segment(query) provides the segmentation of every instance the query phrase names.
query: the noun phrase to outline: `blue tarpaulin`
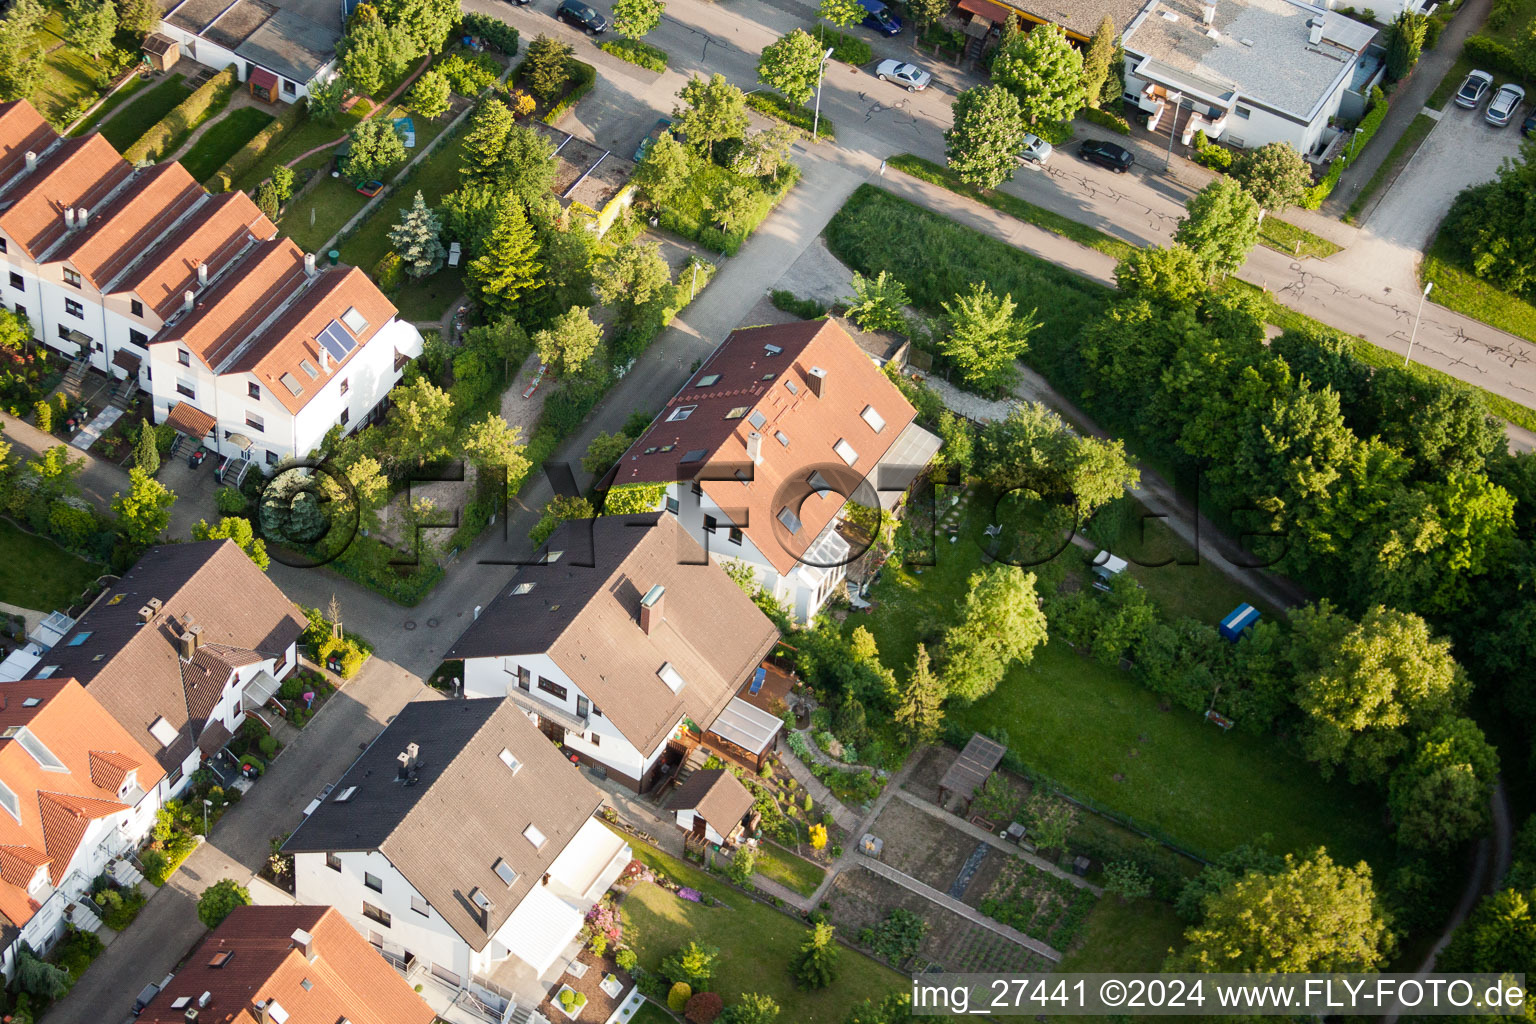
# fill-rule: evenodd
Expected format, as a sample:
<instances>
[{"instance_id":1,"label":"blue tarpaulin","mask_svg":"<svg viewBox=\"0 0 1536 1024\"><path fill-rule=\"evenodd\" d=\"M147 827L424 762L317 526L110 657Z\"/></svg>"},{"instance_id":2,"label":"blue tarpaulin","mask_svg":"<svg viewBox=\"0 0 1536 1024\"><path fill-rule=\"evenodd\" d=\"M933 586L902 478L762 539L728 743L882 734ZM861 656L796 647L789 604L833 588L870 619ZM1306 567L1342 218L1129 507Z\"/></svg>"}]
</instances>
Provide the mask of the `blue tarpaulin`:
<instances>
[{"instance_id":1,"label":"blue tarpaulin","mask_svg":"<svg viewBox=\"0 0 1536 1024\"><path fill-rule=\"evenodd\" d=\"M1230 641L1236 641L1244 631L1258 621L1260 614L1253 606L1245 603L1240 605L1221 622L1219 628L1220 635Z\"/></svg>"}]
</instances>

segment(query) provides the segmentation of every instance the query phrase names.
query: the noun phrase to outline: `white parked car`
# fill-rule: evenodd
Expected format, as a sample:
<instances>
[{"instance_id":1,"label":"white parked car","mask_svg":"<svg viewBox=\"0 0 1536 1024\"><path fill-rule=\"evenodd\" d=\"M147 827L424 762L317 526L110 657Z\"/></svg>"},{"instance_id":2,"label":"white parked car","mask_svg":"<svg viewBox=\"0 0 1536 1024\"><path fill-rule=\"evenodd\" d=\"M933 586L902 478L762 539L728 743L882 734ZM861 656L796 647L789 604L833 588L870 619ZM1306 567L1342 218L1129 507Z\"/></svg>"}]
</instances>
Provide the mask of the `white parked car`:
<instances>
[{"instance_id":1,"label":"white parked car","mask_svg":"<svg viewBox=\"0 0 1536 1024\"><path fill-rule=\"evenodd\" d=\"M1512 84L1505 84L1498 89L1485 112L1485 120L1494 126L1501 127L1508 125L1526 96L1523 87Z\"/></svg>"},{"instance_id":2,"label":"white parked car","mask_svg":"<svg viewBox=\"0 0 1536 1024\"><path fill-rule=\"evenodd\" d=\"M1022 160L1033 162L1044 168L1054 150L1051 144L1030 133L1026 133L1023 137L1023 144L1020 154Z\"/></svg>"},{"instance_id":3,"label":"white parked car","mask_svg":"<svg viewBox=\"0 0 1536 1024\"><path fill-rule=\"evenodd\" d=\"M881 81L892 80L903 86L910 92L920 91L927 88L932 78L930 73L911 64L893 59L888 59L881 62L876 69L877 76Z\"/></svg>"}]
</instances>

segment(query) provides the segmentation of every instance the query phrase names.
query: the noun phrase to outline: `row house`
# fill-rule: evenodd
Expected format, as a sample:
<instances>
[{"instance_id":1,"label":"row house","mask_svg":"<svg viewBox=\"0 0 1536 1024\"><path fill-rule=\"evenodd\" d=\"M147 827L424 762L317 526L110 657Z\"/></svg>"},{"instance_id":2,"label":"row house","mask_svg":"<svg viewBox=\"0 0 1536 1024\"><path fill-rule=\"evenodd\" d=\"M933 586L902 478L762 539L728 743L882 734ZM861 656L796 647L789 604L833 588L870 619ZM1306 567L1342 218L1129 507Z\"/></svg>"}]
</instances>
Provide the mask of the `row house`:
<instances>
[{"instance_id":1,"label":"row house","mask_svg":"<svg viewBox=\"0 0 1536 1024\"><path fill-rule=\"evenodd\" d=\"M153 825L165 772L153 756L74 679L59 677L0 682L0 967L11 977L18 948L24 942L37 953L50 949L70 923L92 932L102 928L89 900L93 879L112 870L115 860L133 852Z\"/></svg>"},{"instance_id":2,"label":"row house","mask_svg":"<svg viewBox=\"0 0 1536 1024\"><path fill-rule=\"evenodd\" d=\"M295 897L299 902L333 906L410 980L432 981L451 990L493 994L520 987L511 981L560 971L579 949L585 914L620 875L632 856L627 843L593 816L603 801L600 792L539 733L523 710L509 700L425 700L407 704L307 816L282 847L294 857Z\"/></svg>"},{"instance_id":3,"label":"row house","mask_svg":"<svg viewBox=\"0 0 1536 1024\"><path fill-rule=\"evenodd\" d=\"M692 726L721 733L747 756L758 756L782 725L776 717L737 698L738 689L749 686L780 636L774 625L671 516L651 513L578 520L563 524L537 553L534 565L523 565L451 648L445 658L462 661L466 696L506 698L529 714L542 732L572 757L635 790L644 791L681 760Z\"/></svg>"},{"instance_id":4,"label":"row house","mask_svg":"<svg viewBox=\"0 0 1536 1024\"><path fill-rule=\"evenodd\" d=\"M5 306L28 317L39 342L153 395L154 417L223 455L269 465L314 451L334 426L350 431L378 416L404 365L421 352L422 339L360 269L318 265L274 227L243 192L210 195L177 163L134 169L98 134L63 140L23 100L0 106L0 258Z\"/></svg>"},{"instance_id":5,"label":"row house","mask_svg":"<svg viewBox=\"0 0 1536 1024\"><path fill-rule=\"evenodd\" d=\"M151 547L121 579L102 593L55 645L44 654L34 674L43 678L73 677L157 763L161 799L178 795L200 764L224 746L250 713L258 714L298 663L297 642L307 624L297 609L233 541L221 540Z\"/></svg>"},{"instance_id":6,"label":"row house","mask_svg":"<svg viewBox=\"0 0 1536 1024\"><path fill-rule=\"evenodd\" d=\"M941 446L938 438L918 425L914 408L837 321L828 319L734 330L698 368L604 481L608 487L665 484L664 509L716 560L740 560L750 566L765 589L801 623L810 621L845 578L847 565L859 554L839 530L847 502L891 510Z\"/></svg>"}]
</instances>

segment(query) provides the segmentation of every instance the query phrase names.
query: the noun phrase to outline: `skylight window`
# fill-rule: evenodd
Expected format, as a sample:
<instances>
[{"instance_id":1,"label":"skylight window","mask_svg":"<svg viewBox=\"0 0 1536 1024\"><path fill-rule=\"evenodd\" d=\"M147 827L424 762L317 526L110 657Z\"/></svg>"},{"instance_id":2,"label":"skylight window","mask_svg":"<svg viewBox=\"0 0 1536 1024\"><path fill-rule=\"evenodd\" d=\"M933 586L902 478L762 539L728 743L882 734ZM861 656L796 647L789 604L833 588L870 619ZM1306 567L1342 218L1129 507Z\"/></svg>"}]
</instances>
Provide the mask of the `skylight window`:
<instances>
[{"instance_id":1,"label":"skylight window","mask_svg":"<svg viewBox=\"0 0 1536 1024\"><path fill-rule=\"evenodd\" d=\"M523 582L516 585L511 592L515 595L525 595L531 592L535 586L535 582Z\"/></svg>"},{"instance_id":2,"label":"skylight window","mask_svg":"<svg viewBox=\"0 0 1536 1024\"><path fill-rule=\"evenodd\" d=\"M92 631L85 631L75 635L69 642L67 646L76 647L83 645L92 635Z\"/></svg>"},{"instance_id":3,"label":"skylight window","mask_svg":"<svg viewBox=\"0 0 1536 1024\"><path fill-rule=\"evenodd\" d=\"M685 681L670 662L666 662L658 669L657 674L675 694L685 686Z\"/></svg>"},{"instance_id":4,"label":"skylight window","mask_svg":"<svg viewBox=\"0 0 1536 1024\"><path fill-rule=\"evenodd\" d=\"M521 768L521 762L506 747L500 751L499 758L515 775Z\"/></svg>"},{"instance_id":5,"label":"skylight window","mask_svg":"<svg viewBox=\"0 0 1536 1024\"><path fill-rule=\"evenodd\" d=\"M749 424L760 431L766 422L766 417L761 411L754 411L748 418Z\"/></svg>"},{"instance_id":6,"label":"skylight window","mask_svg":"<svg viewBox=\"0 0 1536 1024\"><path fill-rule=\"evenodd\" d=\"M292 395L297 396L303 394L303 387L291 373L286 372L281 375L280 380L283 385L289 390Z\"/></svg>"},{"instance_id":7,"label":"skylight window","mask_svg":"<svg viewBox=\"0 0 1536 1024\"><path fill-rule=\"evenodd\" d=\"M318 371L308 359L302 359L300 364L302 369L310 379L317 379L318 375Z\"/></svg>"},{"instance_id":8,"label":"skylight window","mask_svg":"<svg viewBox=\"0 0 1536 1024\"><path fill-rule=\"evenodd\" d=\"M505 859L501 859L496 862L494 869L499 878L509 887L513 885L517 880L518 874Z\"/></svg>"},{"instance_id":9,"label":"skylight window","mask_svg":"<svg viewBox=\"0 0 1536 1024\"><path fill-rule=\"evenodd\" d=\"M117 593L107 603L109 606L118 604L124 599L125 595L122 593Z\"/></svg>"},{"instance_id":10,"label":"skylight window","mask_svg":"<svg viewBox=\"0 0 1536 1024\"><path fill-rule=\"evenodd\" d=\"M787 448L789 445L789 438L787 434L782 431L775 431L775 439L783 446Z\"/></svg>"},{"instance_id":11,"label":"skylight window","mask_svg":"<svg viewBox=\"0 0 1536 1024\"><path fill-rule=\"evenodd\" d=\"M267 1012L274 1024L286 1024L289 1016L288 1012L274 999L268 1003L266 1008Z\"/></svg>"},{"instance_id":12,"label":"skylight window","mask_svg":"<svg viewBox=\"0 0 1536 1024\"><path fill-rule=\"evenodd\" d=\"M680 464L684 464L703 461L707 454L707 450L703 449L694 449L685 453L680 460Z\"/></svg>"},{"instance_id":13,"label":"skylight window","mask_svg":"<svg viewBox=\"0 0 1536 1024\"><path fill-rule=\"evenodd\" d=\"M480 888L476 888L471 891L470 896L471 900L477 907L483 911L488 911L492 908L493 903L487 895Z\"/></svg>"},{"instance_id":14,"label":"skylight window","mask_svg":"<svg viewBox=\"0 0 1536 1024\"><path fill-rule=\"evenodd\" d=\"M169 747L177 738L179 730L162 716L155 719L149 727L150 734L164 747Z\"/></svg>"},{"instance_id":15,"label":"skylight window","mask_svg":"<svg viewBox=\"0 0 1536 1024\"><path fill-rule=\"evenodd\" d=\"M333 802L340 803L344 803L348 802L353 798L357 791L358 786L349 786L344 789L335 797Z\"/></svg>"},{"instance_id":16,"label":"skylight window","mask_svg":"<svg viewBox=\"0 0 1536 1024\"><path fill-rule=\"evenodd\" d=\"M748 406L738 406L731 409L724 417L727 420L735 420L745 416L748 410Z\"/></svg>"},{"instance_id":17,"label":"skylight window","mask_svg":"<svg viewBox=\"0 0 1536 1024\"><path fill-rule=\"evenodd\" d=\"M801 523L799 519L789 507L786 506L781 509L777 515L778 521L785 526L791 534L797 534L801 528Z\"/></svg>"},{"instance_id":18,"label":"skylight window","mask_svg":"<svg viewBox=\"0 0 1536 1024\"><path fill-rule=\"evenodd\" d=\"M782 353L783 349L779 346L770 344L764 344L765 354L770 357L775 356Z\"/></svg>"},{"instance_id":19,"label":"skylight window","mask_svg":"<svg viewBox=\"0 0 1536 1024\"><path fill-rule=\"evenodd\" d=\"M770 381L774 380L778 375L774 372L770 372L764 374L760 380L766 381Z\"/></svg>"},{"instance_id":20,"label":"skylight window","mask_svg":"<svg viewBox=\"0 0 1536 1024\"><path fill-rule=\"evenodd\" d=\"M720 379L720 374L711 374L703 376L699 379L696 386L701 387L708 387L717 383Z\"/></svg>"},{"instance_id":21,"label":"skylight window","mask_svg":"<svg viewBox=\"0 0 1536 1024\"><path fill-rule=\"evenodd\" d=\"M19 729L14 738L29 755L45 770L57 772L67 772L65 765L29 730L24 727Z\"/></svg>"},{"instance_id":22,"label":"skylight window","mask_svg":"<svg viewBox=\"0 0 1536 1024\"><path fill-rule=\"evenodd\" d=\"M42 703L38 697L29 697L23 700L23 706L27 708L35 707Z\"/></svg>"},{"instance_id":23,"label":"skylight window","mask_svg":"<svg viewBox=\"0 0 1536 1024\"><path fill-rule=\"evenodd\" d=\"M862 419L878 434L882 431L885 425L885 421L881 415L876 411L872 405L867 405L860 414Z\"/></svg>"},{"instance_id":24,"label":"skylight window","mask_svg":"<svg viewBox=\"0 0 1536 1024\"><path fill-rule=\"evenodd\" d=\"M797 395L799 390L798 386L792 380L786 379L784 382L786 389L793 395Z\"/></svg>"},{"instance_id":25,"label":"skylight window","mask_svg":"<svg viewBox=\"0 0 1536 1024\"><path fill-rule=\"evenodd\" d=\"M0 805L20 824L19 802L16 794L4 782L0 782Z\"/></svg>"},{"instance_id":26,"label":"skylight window","mask_svg":"<svg viewBox=\"0 0 1536 1024\"><path fill-rule=\"evenodd\" d=\"M540 829L534 824L530 823L523 832L524 837L537 848L542 848L547 839Z\"/></svg>"},{"instance_id":27,"label":"skylight window","mask_svg":"<svg viewBox=\"0 0 1536 1024\"><path fill-rule=\"evenodd\" d=\"M857 461L859 457L858 453L849 445L845 439L839 439L834 446L834 450L842 460L850 466L854 465Z\"/></svg>"},{"instance_id":28,"label":"skylight window","mask_svg":"<svg viewBox=\"0 0 1536 1024\"><path fill-rule=\"evenodd\" d=\"M808 482L814 492L824 494L833 490L830 484L822 474L818 471L812 471L808 478Z\"/></svg>"},{"instance_id":29,"label":"skylight window","mask_svg":"<svg viewBox=\"0 0 1536 1024\"><path fill-rule=\"evenodd\" d=\"M350 307L341 315L341 320L354 335L359 335L368 327L368 320L354 307Z\"/></svg>"},{"instance_id":30,"label":"skylight window","mask_svg":"<svg viewBox=\"0 0 1536 1024\"><path fill-rule=\"evenodd\" d=\"M697 406L680 406L675 408L667 418L668 422L672 422L686 420L696 410Z\"/></svg>"},{"instance_id":31,"label":"skylight window","mask_svg":"<svg viewBox=\"0 0 1536 1024\"><path fill-rule=\"evenodd\" d=\"M552 564L558 561L563 555L563 550L552 550L547 552L543 560L544 564Z\"/></svg>"}]
</instances>

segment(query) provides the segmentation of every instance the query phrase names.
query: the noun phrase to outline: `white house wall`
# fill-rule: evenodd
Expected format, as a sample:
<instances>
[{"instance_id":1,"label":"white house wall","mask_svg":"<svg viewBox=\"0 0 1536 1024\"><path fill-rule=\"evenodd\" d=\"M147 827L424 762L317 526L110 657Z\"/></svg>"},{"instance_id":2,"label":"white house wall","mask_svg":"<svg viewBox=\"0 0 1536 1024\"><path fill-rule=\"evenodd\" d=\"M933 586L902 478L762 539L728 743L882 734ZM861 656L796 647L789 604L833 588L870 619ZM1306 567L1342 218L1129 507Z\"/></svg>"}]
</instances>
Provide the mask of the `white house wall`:
<instances>
[{"instance_id":1,"label":"white house wall","mask_svg":"<svg viewBox=\"0 0 1536 1024\"><path fill-rule=\"evenodd\" d=\"M424 340L413 325L396 317L380 329L325 385L296 415L286 451L299 458L318 448L329 430L339 423L344 408L349 414L346 432L356 430L376 406L387 397L402 375L394 367L396 351L413 360L422 354ZM340 394L343 380L349 384L347 395ZM264 402L277 407L277 402L264 394Z\"/></svg>"}]
</instances>

